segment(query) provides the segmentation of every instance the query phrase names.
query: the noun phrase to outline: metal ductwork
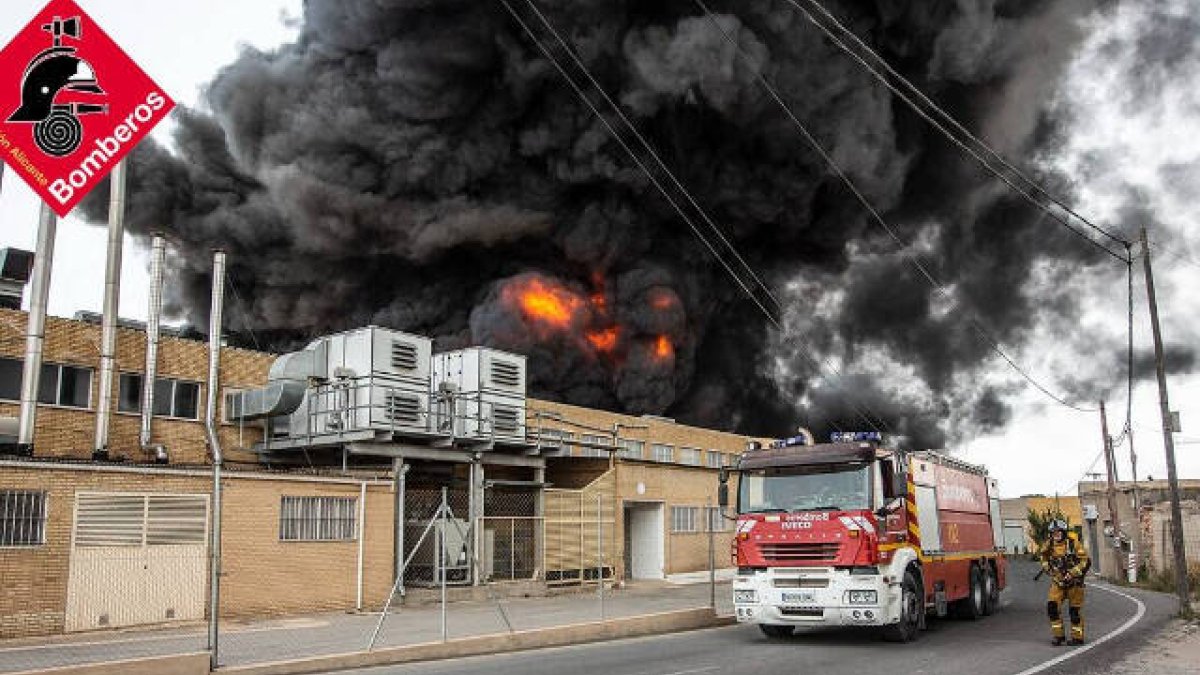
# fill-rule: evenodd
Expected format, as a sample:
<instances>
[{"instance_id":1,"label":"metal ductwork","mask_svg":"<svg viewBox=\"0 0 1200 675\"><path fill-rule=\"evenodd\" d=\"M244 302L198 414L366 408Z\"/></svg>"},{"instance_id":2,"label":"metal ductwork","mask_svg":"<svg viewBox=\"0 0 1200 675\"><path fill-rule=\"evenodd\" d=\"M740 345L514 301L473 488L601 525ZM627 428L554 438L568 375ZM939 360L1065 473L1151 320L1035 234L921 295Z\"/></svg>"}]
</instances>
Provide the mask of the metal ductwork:
<instances>
[{"instance_id":1,"label":"metal ductwork","mask_svg":"<svg viewBox=\"0 0 1200 675\"><path fill-rule=\"evenodd\" d=\"M27 319L25 359L23 365L18 436L18 451L32 453L37 410L37 404L45 334L45 323L55 240L57 217L47 204L42 203L40 213L37 246L34 262L29 314Z\"/></svg>"},{"instance_id":2,"label":"metal ductwork","mask_svg":"<svg viewBox=\"0 0 1200 675\"><path fill-rule=\"evenodd\" d=\"M110 178L111 185L104 295L103 300L98 396L93 453L93 459L107 459L112 408L112 396L118 315L119 311L119 295L124 227L126 163L122 160L116 164Z\"/></svg>"},{"instance_id":3,"label":"metal ductwork","mask_svg":"<svg viewBox=\"0 0 1200 675\"><path fill-rule=\"evenodd\" d=\"M165 239L160 235L155 235L152 241L147 325L146 329L147 345L143 384L139 439L140 448L147 452L154 452L156 463L167 463L169 459L166 449L162 444L152 445L152 420L155 398L155 382L157 374L157 367L162 305L163 270L165 254Z\"/></svg>"},{"instance_id":4,"label":"metal ductwork","mask_svg":"<svg viewBox=\"0 0 1200 675\"><path fill-rule=\"evenodd\" d=\"M288 415L297 410L302 403L310 380L325 380L328 375L328 340L320 339L310 344L304 350L284 354L276 358L269 371L267 386L259 389L231 393L226 396L227 418L232 421L248 421Z\"/></svg>"}]
</instances>

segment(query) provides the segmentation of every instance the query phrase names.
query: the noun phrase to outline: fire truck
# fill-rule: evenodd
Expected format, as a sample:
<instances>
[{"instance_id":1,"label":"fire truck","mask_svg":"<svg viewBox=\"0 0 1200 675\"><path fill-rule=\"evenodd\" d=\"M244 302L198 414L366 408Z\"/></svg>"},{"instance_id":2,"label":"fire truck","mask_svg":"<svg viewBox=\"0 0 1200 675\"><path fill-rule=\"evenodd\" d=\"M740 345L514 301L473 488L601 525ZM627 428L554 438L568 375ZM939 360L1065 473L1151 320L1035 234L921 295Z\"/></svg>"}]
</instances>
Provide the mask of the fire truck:
<instances>
[{"instance_id":1,"label":"fire truck","mask_svg":"<svg viewBox=\"0 0 1200 675\"><path fill-rule=\"evenodd\" d=\"M813 444L811 434L777 441L765 446L753 442L735 466L737 525L731 549L738 570L732 588L737 621L757 625L768 638L786 637L798 626L877 626L887 640L906 642L916 639L928 616L953 615L973 620L992 614L999 606L999 593L1007 583L997 483L984 470L935 451L909 452L885 447L878 432L835 433L829 443ZM718 501L728 506L730 472L722 472Z\"/></svg>"}]
</instances>

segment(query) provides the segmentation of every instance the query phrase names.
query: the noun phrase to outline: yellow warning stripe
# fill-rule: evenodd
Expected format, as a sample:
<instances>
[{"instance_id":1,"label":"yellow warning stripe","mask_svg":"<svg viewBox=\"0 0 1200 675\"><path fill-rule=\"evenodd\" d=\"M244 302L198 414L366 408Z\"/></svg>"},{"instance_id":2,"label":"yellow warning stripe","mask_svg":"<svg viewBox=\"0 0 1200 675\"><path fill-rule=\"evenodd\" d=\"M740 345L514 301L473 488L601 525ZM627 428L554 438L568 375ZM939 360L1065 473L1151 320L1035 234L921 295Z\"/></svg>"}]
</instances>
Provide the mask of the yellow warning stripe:
<instances>
[{"instance_id":1,"label":"yellow warning stripe","mask_svg":"<svg viewBox=\"0 0 1200 675\"><path fill-rule=\"evenodd\" d=\"M993 551L977 552L967 552L951 554L945 554L925 555L915 544L904 542L906 543L893 543L880 545L878 549L882 552L908 548L914 551L922 562L940 562L966 560L971 560L983 558L994 558L999 557L999 554Z\"/></svg>"}]
</instances>

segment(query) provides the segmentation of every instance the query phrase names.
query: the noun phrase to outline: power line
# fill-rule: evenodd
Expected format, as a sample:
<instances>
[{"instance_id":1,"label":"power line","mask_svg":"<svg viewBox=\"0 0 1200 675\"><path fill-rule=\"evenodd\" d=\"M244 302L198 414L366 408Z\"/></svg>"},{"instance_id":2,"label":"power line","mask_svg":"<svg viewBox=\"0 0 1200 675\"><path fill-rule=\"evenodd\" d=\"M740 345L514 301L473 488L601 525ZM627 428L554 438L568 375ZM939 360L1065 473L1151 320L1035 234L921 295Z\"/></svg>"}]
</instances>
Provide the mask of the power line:
<instances>
[{"instance_id":1,"label":"power line","mask_svg":"<svg viewBox=\"0 0 1200 675\"><path fill-rule=\"evenodd\" d=\"M931 115L900 89L886 76L870 64L795 0L787 0L836 45L906 103L921 117L1008 186L1066 228L1111 256L1123 261L1127 260L1082 232L999 170ZM1040 194L1091 229L1105 237L1128 248L1130 242L1094 224L1048 192L1005 159L996 151L964 127L904 77L823 7L818 0L805 0L859 46L915 96L930 107L942 119L998 161L1002 166L1018 176L1035 192Z\"/></svg>"},{"instance_id":2,"label":"power line","mask_svg":"<svg viewBox=\"0 0 1200 675\"><path fill-rule=\"evenodd\" d=\"M807 128L760 70L755 70L755 76L795 125L809 144L860 203L877 225L883 229L902 251L909 247L898 235L824 147ZM978 320L969 316L967 320L979 336L985 340L994 352L1029 383L1049 398L1063 406L1081 412L1097 412L1097 408L1088 408L1072 404L1051 391L1037 380L1011 358ZM694 0L725 39L748 64L754 65L753 60L718 21L716 17L703 0ZM906 261L915 268L933 289L952 302L954 298L950 293L919 260L912 256L905 256Z\"/></svg>"},{"instance_id":3,"label":"power line","mask_svg":"<svg viewBox=\"0 0 1200 675\"><path fill-rule=\"evenodd\" d=\"M505 8L545 57L549 60L579 98L602 124L686 223L695 235L775 328L783 334L787 332L780 318L766 308L756 295L718 252L677 202L585 93L582 88L507 0L500 0ZM611 100L559 34L531 0L524 1L532 8L566 51L613 108L617 109L620 117L645 146L649 145L615 103ZM862 420L874 431L881 431L872 419L883 421L867 407L868 415L842 391L842 395ZM721 235L722 239L761 287L778 306L778 302L730 243ZM811 361L819 377L826 379L816 358L801 349L800 353ZM826 360L825 365L840 377L842 373ZM687 192L672 174L672 179L682 192ZM660 166L670 175L669 170L659 158ZM688 195L689 200L697 210L703 212ZM715 230L715 225L705 216ZM657 153L650 152L658 159Z\"/></svg>"}]
</instances>

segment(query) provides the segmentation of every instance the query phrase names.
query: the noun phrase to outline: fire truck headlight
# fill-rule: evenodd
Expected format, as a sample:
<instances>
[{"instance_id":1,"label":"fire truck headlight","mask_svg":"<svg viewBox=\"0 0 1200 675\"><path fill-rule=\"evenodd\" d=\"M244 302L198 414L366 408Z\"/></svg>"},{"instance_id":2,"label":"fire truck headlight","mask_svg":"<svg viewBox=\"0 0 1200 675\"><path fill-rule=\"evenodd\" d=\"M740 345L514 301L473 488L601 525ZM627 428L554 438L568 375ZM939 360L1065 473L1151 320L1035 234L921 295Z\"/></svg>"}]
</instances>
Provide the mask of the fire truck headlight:
<instances>
[{"instance_id":1,"label":"fire truck headlight","mask_svg":"<svg viewBox=\"0 0 1200 675\"><path fill-rule=\"evenodd\" d=\"M756 592L752 588L747 590L734 590L734 599L735 603L752 603L756 602Z\"/></svg>"},{"instance_id":2,"label":"fire truck headlight","mask_svg":"<svg viewBox=\"0 0 1200 675\"><path fill-rule=\"evenodd\" d=\"M872 605L878 602L876 590L852 590L847 592L847 604L868 604Z\"/></svg>"}]
</instances>

